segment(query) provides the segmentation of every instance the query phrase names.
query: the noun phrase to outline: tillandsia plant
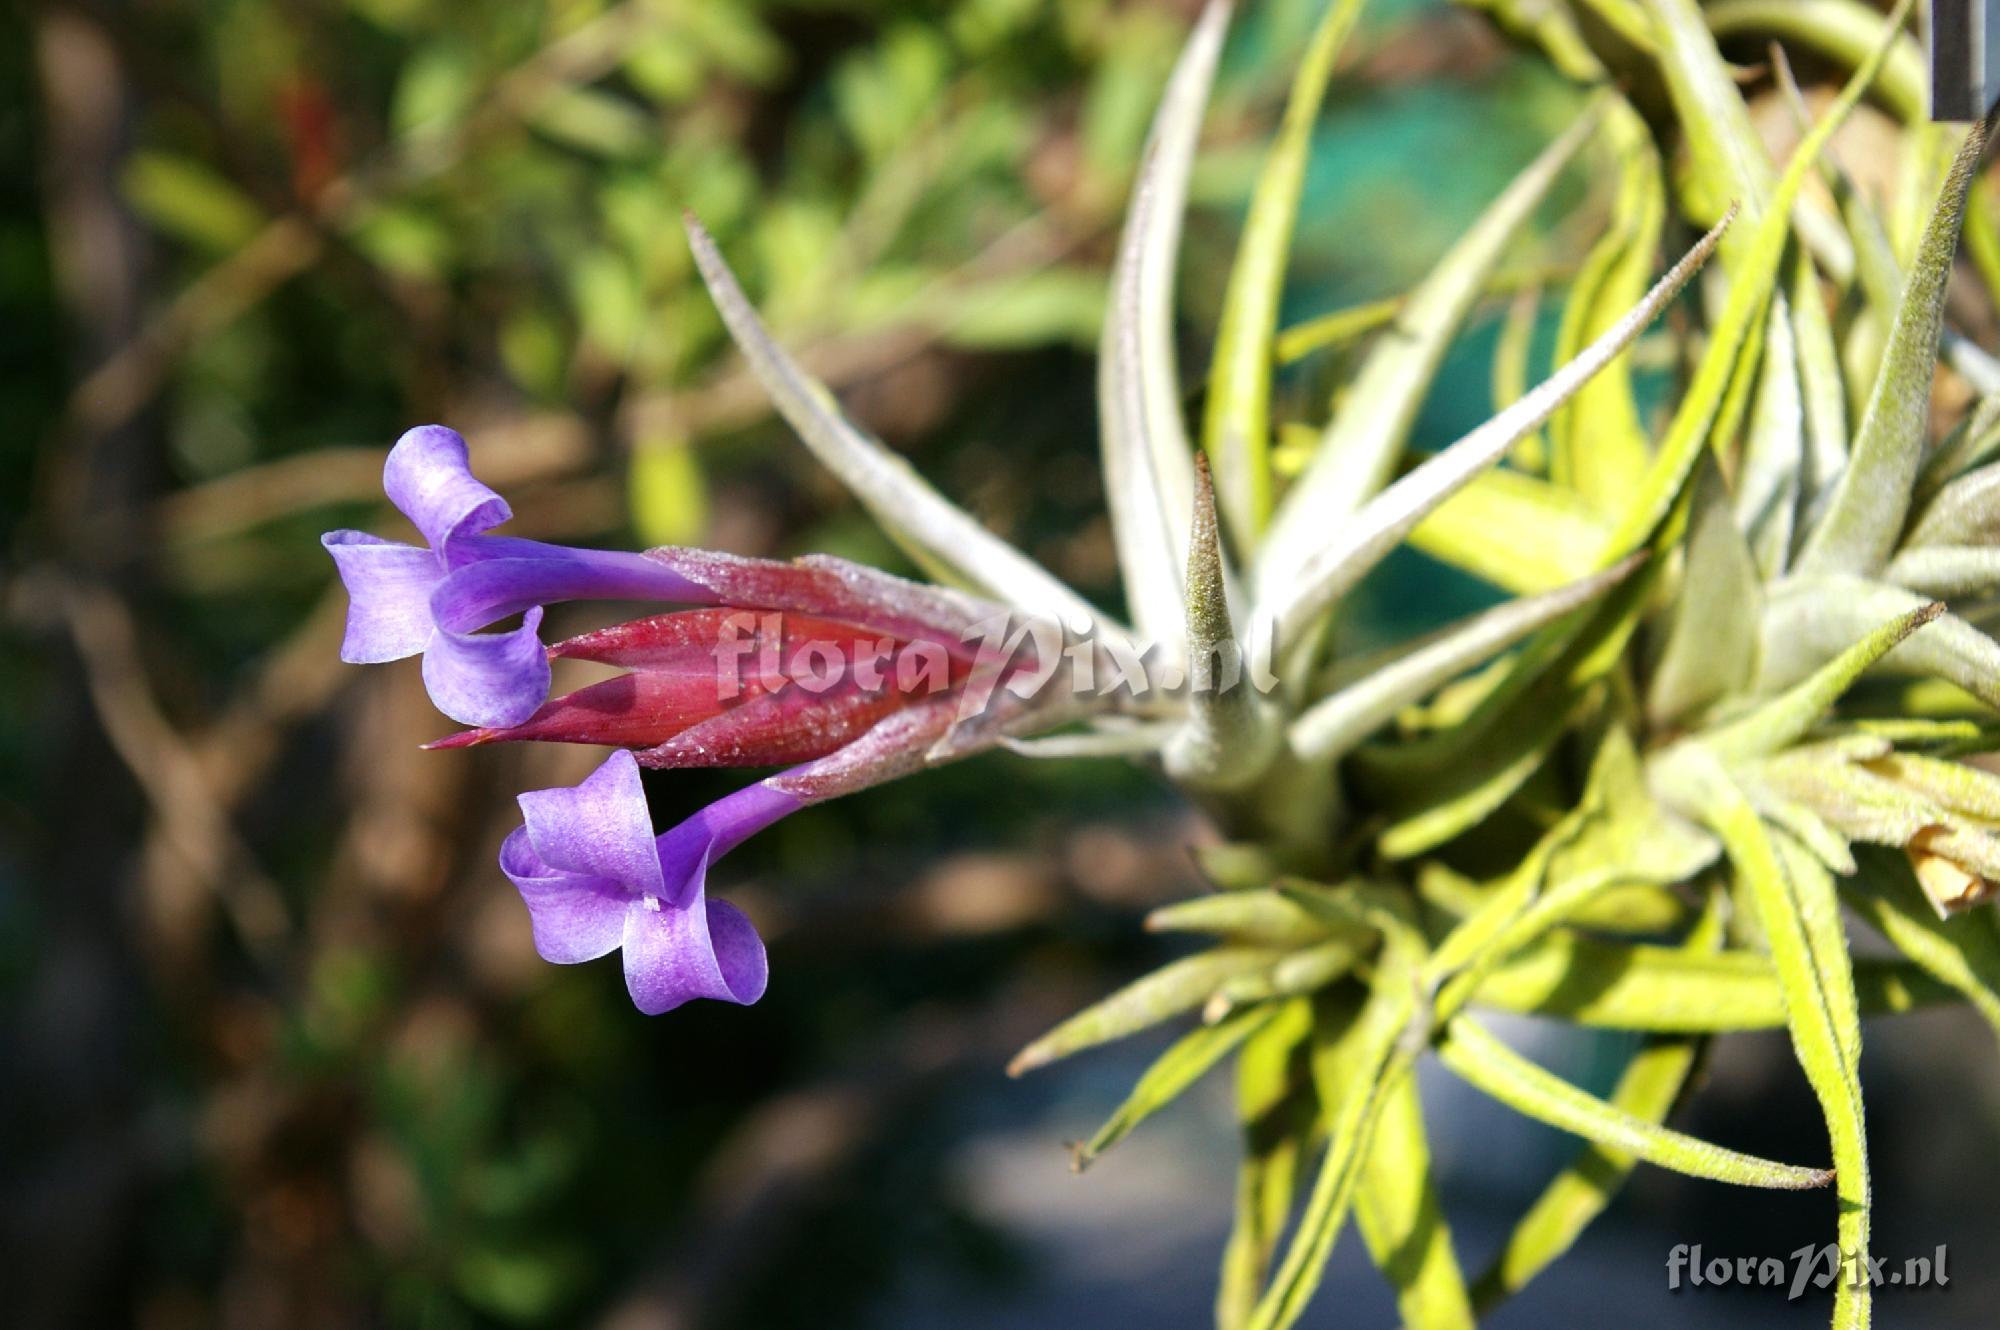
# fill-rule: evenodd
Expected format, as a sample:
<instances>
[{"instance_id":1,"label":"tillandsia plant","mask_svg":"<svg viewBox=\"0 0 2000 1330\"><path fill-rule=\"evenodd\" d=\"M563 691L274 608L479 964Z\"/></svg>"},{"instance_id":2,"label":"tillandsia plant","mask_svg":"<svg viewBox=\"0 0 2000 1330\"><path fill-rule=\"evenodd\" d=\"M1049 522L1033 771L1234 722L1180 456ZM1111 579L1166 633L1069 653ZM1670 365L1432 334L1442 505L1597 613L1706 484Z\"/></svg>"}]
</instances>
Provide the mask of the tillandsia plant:
<instances>
[{"instance_id":1,"label":"tillandsia plant","mask_svg":"<svg viewBox=\"0 0 2000 1330\"><path fill-rule=\"evenodd\" d=\"M1083 1166L1231 1057L1245 1152L1215 1313L1220 1326L1278 1330L1301 1317L1349 1214L1413 1328L1468 1326L1570 1246L1638 1160L1737 1186L1833 1189L1840 1251L1855 1270L1868 1254L1869 1185L1858 1068L1861 1016L1963 997L2000 1029L2000 934L1980 903L2000 877L2000 779L1960 759L1995 745L2000 648L1984 631L2000 581L2000 408L1990 399L1932 444L1938 353L1975 382L1993 364L1943 320L1982 128L1912 128L1913 227L1883 226L1828 145L1865 95L1910 98L1906 17L1819 0L1852 73L1813 115L1773 65L1800 132L1782 171L1768 158L1710 28L1692 0L1617 1L1489 6L1596 94L1395 309L1329 414L1276 390L1275 366L1381 322L1339 316L1281 334L1276 319L1314 118L1362 4L1333 0L1305 52L1230 275L1194 442L1175 353L1174 276L1188 183L1229 7L1206 7L1167 86L1138 170L1100 346L1100 445L1130 625L1111 619L939 494L857 424L771 339L706 232L688 220L695 262L747 360L793 428L933 581L921 584L827 557L777 563L696 550L577 551L489 533L510 515L449 429L414 429L391 451L385 486L427 546L338 531L325 539L352 596L345 658L378 662L419 654L433 701L467 729L434 747L531 740L609 745L614 754L580 786L521 795L523 823L500 852L546 959L581 963L620 950L634 1003L657 1013L697 997L754 1002L768 975L753 922L706 891L714 860L802 806L1001 745L1032 756L1123 755L1156 765L1210 813L1224 840L1201 855L1214 892L1155 912L1150 928L1212 939L1035 1040L1013 1064L1021 1072L1169 1019L1194 1020L1075 1159ZM1513 236L1593 140L1618 163L1611 219L1570 287L1551 376L1443 451L1408 457L1416 411ZM1465 1277L1437 1202L1413 1065L1426 1054L1502 1103L1586 1141L1478 1278ZM1831 1158L1790 1164L1737 1153L1663 1126L1711 1035L1784 1026L1825 1112ZM1406 539L1516 597L1389 653L1347 659L1332 632L1349 592ZM1481 1025L1480 1011L1530 1012L1645 1037L1612 1093L1599 1098L1523 1059ZM640 767L784 766L655 837ZM1714 253L1700 303L1667 339L1688 369L1661 420L1638 390L1628 349ZM545 647L540 607L577 598L676 606ZM608 663L626 673L550 700L550 658ZM1896 960L1852 959L1841 904L1893 943ZM1868 1323L1867 1281L1839 1280L1834 1324ZM1686 220L1691 247L1655 279L1661 242ZM1644 116L1622 90L1643 74L1663 93Z\"/></svg>"}]
</instances>

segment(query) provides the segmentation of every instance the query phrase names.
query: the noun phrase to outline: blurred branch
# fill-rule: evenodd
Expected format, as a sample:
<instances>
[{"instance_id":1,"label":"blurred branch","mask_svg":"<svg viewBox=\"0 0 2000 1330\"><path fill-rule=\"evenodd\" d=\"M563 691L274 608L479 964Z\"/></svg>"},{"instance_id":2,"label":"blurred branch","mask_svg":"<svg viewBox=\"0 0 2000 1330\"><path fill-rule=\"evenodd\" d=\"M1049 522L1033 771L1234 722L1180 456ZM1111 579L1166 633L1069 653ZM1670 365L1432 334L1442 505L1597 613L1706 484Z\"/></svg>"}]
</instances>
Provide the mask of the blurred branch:
<instances>
[{"instance_id":1,"label":"blurred branch","mask_svg":"<svg viewBox=\"0 0 2000 1330\"><path fill-rule=\"evenodd\" d=\"M197 757L159 709L145 676L131 614L114 594L100 586L73 580L58 588L61 609L79 652L87 688L106 735L150 801L166 839L223 907L251 953L269 965L290 927L279 894L230 824ZM181 902L154 902L184 915Z\"/></svg>"}]
</instances>

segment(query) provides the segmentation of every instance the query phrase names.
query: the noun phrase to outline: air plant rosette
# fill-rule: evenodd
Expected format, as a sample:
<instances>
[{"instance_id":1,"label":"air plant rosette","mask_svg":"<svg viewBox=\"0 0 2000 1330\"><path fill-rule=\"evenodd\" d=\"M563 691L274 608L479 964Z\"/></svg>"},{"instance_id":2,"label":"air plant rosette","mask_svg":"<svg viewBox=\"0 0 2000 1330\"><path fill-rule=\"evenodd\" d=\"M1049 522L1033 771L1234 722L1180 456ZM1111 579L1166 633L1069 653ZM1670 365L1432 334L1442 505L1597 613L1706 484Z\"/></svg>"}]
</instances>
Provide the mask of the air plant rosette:
<instances>
[{"instance_id":1,"label":"air plant rosette","mask_svg":"<svg viewBox=\"0 0 2000 1330\"><path fill-rule=\"evenodd\" d=\"M1153 913L1148 927L1209 940L1035 1040L1013 1063L1018 1073L1171 1019L1190 1024L1074 1159L1080 1169L1209 1072L1233 1062L1245 1152L1215 1310L1219 1326L1278 1330L1304 1313L1349 1214L1413 1328L1466 1326L1565 1251L1639 1161L1738 1186L1830 1189L1842 1252L1866 1253L1870 1196L1858 1062L1861 1016L1965 999L2000 1030L2000 935L1984 902L2000 878L2000 779L1963 759L1994 747L2000 648L1986 633L2000 581L2000 396L1932 442L1932 386L1940 373L2000 388L2000 367L1944 320L1954 260L1982 146L1984 129L1911 127L1908 223L1884 224L1828 148L1835 130L1869 92L1911 77L1905 22L1835 0L1803 37L1852 71L1814 116L1797 97L1798 141L1781 171L1768 158L1714 36L1749 7L1654 3L1484 4L1594 96L1402 301L1325 418L1285 419L1275 365L1368 325L1338 318L1281 338L1276 319L1313 121L1361 4L1334 0L1304 54L1282 127L1258 178L1216 336L1195 446L1175 354L1174 277L1189 181L1228 6L1205 9L1163 94L1114 259L1098 378L1103 471L1130 624L1111 618L958 508L860 427L771 338L700 224L687 225L697 264L729 329L785 419L932 580L922 584L828 557L777 563L697 550L579 551L492 534L510 510L471 474L465 442L440 426L412 430L390 454L385 488L426 539L422 548L343 531L325 538L351 594L346 660L422 659L431 698L466 729L433 747L553 740L615 749L580 786L527 793L501 855L546 960L576 964L619 951L634 1004L653 1014L697 998L755 1002L768 962L751 919L709 891L716 859L797 809L999 746L1050 760L1115 754L1155 766L1209 812L1224 842L1201 853L1215 891ZM1594 143L1615 166L1610 218L1568 290L1552 374L1446 449L1412 458L1410 430L1449 344L1497 280L1497 263L1564 170ZM1425 1055L1513 1109L1585 1140L1485 1271L1467 1279L1437 1201L1414 1066ZM1792 1164L1749 1156L1663 1126L1713 1035L1784 1026L1828 1123L1828 1158ZM1361 579L1407 541L1514 597L1385 655L1345 659L1330 629ZM1481 1024L1483 1011L1528 1012L1645 1037L1613 1090L1594 1096L1513 1052ZM655 836L639 778L643 767L782 767ZM1706 263L1700 297L1662 334L1688 368L1662 420L1650 420L1629 352ZM652 613L552 645L538 638L544 604L646 601ZM550 700L550 660L574 657L625 673ZM1882 933L1896 958L1855 960L1846 918ZM1867 1324L1868 1287L1842 1281L1833 1323ZM1665 94L1650 120L1620 90L1643 77ZM1683 226L1693 243L1656 279L1662 237Z\"/></svg>"}]
</instances>

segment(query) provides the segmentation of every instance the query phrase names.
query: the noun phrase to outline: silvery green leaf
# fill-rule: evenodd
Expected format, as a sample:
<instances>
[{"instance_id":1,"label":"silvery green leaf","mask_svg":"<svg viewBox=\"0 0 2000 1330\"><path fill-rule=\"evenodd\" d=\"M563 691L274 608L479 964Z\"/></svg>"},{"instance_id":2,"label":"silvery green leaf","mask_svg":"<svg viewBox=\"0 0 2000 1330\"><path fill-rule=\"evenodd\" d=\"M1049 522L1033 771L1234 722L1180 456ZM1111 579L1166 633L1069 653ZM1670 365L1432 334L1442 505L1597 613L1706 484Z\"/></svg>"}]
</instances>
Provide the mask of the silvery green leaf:
<instances>
[{"instance_id":1,"label":"silvery green leaf","mask_svg":"<svg viewBox=\"0 0 2000 1330\"><path fill-rule=\"evenodd\" d=\"M1846 647L1884 623L1925 607L1930 601L1901 587L1858 577L1792 577L1771 591L1761 624L1757 691L1764 692L1785 688L1812 673ZM1879 663L1897 673L1940 678L1961 687L1992 706L2000 706L2000 645L1958 616L1944 614L1899 645Z\"/></svg>"},{"instance_id":2,"label":"silvery green leaf","mask_svg":"<svg viewBox=\"0 0 2000 1330\"><path fill-rule=\"evenodd\" d=\"M1258 178L1228 283L1216 337L1204 427L1204 446L1213 466L1223 514L1241 549L1253 549L1270 510L1272 482L1268 457L1273 345L1291 241L1296 226L1312 131L1337 58L1360 12L1362 0L1331 0L1302 57L1287 98L1282 124Z\"/></svg>"},{"instance_id":3,"label":"silvery green leaf","mask_svg":"<svg viewBox=\"0 0 2000 1330\"><path fill-rule=\"evenodd\" d=\"M1336 937L1290 952L1269 969L1227 981L1217 989L1203 1009L1203 1019L1210 1024L1223 1019L1235 1010L1275 999L1317 992L1352 971L1364 953L1360 943L1350 938Z\"/></svg>"},{"instance_id":4,"label":"silvery green leaf","mask_svg":"<svg viewBox=\"0 0 2000 1330\"><path fill-rule=\"evenodd\" d=\"M1384 833L1382 845L1412 854L1454 836L1495 808L1538 769L1561 731L1566 714L1614 661L1636 624L1645 573L1618 590L1573 636L1556 624L1531 642L1514 668L1461 721L1425 739L1382 752L1366 749L1356 755L1360 773L1414 807ZM1754 358L1770 286L1791 238L1790 212L1819 152L1865 91L1893 47L1896 31L1892 25L1794 153L1741 261L1705 352L1644 478L1626 504L1606 548L1607 559L1649 545L1672 531L1672 520L1692 468L1721 421L1727 422Z\"/></svg>"},{"instance_id":5,"label":"silvery green leaf","mask_svg":"<svg viewBox=\"0 0 2000 1330\"><path fill-rule=\"evenodd\" d=\"M1476 299L1509 238L1528 217L1592 129L1595 116L1587 113L1525 168L1412 293L1391 334L1377 343L1348 392L1307 468L1280 503L1259 554L1254 589L1259 604L1277 604L1323 546L1327 530L1341 528L1389 478L1445 350ZM1516 406L1512 418L1520 423L1501 441L1500 454L1521 435L1540 425L1561 397L1538 410L1542 403L1532 396Z\"/></svg>"},{"instance_id":6,"label":"silvery green leaf","mask_svg":"<svg viewBox=\"0 0 2000 1330\"><path fill-rule=\"evenodd\" d=\"M1732 414L1732 399L1745 392L1763 327L1764 310L1792 235L1791 215L1805 183L1828 141L1875 79L1896 45L1901 17L1908 13L1910 0L1901 0L1895 18L1880 30L1876 44L1843 86L1839 95L1795 149L1747 243L1734 255L1728 296L1701 359L1637 494L1628 502L1609 550L1623 552L1653 539L1668 518L1699 453L1712 436L1727 437ZM1720 118L1730 121L1729 100L1740 112L1742 103L1733 90L1714 87L1716 75L1728 81L1710 40L1682 30L1694 8L1687 0L1673 0L1672 11L1662 10L1662 17L1675 16L1676 46L1688 67L1682 78L1726 104ZM1755 186L1755 158L1741 163L1745 190ZM1717 151L1729 152L1726 132ZM1688 90L1690 103L1701 100ZM1699 106L1688 114L1701 116Z\"/></svg>"},{"instance_id":7,"label":"silvery green leaf","mask_svg":"<svg viewBox=\"0 0 2000 1330\"><path fill-rule=\"evenodd\" d=\"M1905 787L1934 799L1946 807L1982 821L2000 823L2000 776L1975 766L1913 753L1893 752L1870 763L1871 769Z\"/></svg>"},{"instance_id":8,"label":"silvery green leaf","mask_svg":"<svg viewBox=\"0 0 2000 1330\"><path fill-rule=\"evenodd\" d=\"M1943 440L1924 466L1912 497L1912 510L1919 514L1918 523L1935 496L1948 484L1994 460L2000 449L2000 394L1982 397L1968 416Z\"/></svg>"},{"instance_id":9,"label":"silvery green leaf","mask_svg":"<svg viewBox=\"0 0 2000 1330\"><path fill-rule=\"evenodd\" d=\"M1727 224L1726 220L1702 238L1620 321L1526 396L1406 474L1336 530L1335 540L1316 539L1288 579L1277 584L1260 583L1260 610L1274 626L1280 651L1299 639L1315 620L1395 547L1418 522L1478 474L1496 463L1516 441L1538 426L1632 340L1676 294L1713 249Z\"/></svg>"},{"instance_id":10,"label":"silvery green leaf","mask_svg":"<svg viewBox=\"0 0 2000 1330\"><path fill-rule=\"evenodd\" d=\"M1752 774L1744 774L1741 781L1744 792L1764 819L1789 834L1836 874L1847 875L1857 870L1850 840L1809 806L1786 797Z\"/></svg>"},{"instance_id":11,"label":"silvery green leaf","mask_svg":"<svg viewBox=\"0 0 2000 1330\"><path fill-rule=\"evenodd\" d=\"M1749 711L1688 741L1699 744L1725 761L1765 756L1792 745L1818 723L1861 674L1923 628L1944 616L1944 606L1938 602L1918 603L1877 624L1806 677Z\"/></svg>"},{"instance_id":12,"label":"silvery green leaf","mask_svg":"<svg viewBox=\"0 0 2000 1330\"><path fill-rule=\"evenodd\" d=\"M1729 1150L1647 1121L1586 1092L1527 1060L1463 1015L1451 1021L1438 1045L1439 1061L1469 1083L1525 1115L1598 1143L1628 1152L1645 1161L1689 1175L1744 1186L1793 1190L1818 1188L1833 1180L1832 1171L1784 1164Z\"/></svg>"},{"instance_id":13,"label":"silvery green leaf","mask_svg":"<svg viewBox=\"0 0 2000 1330\"><path fill-rule=\"evenodd\" d=\"M1946 327L1941 334L1941 345L1944 362L1962 378L1977 393L1986 397L2000 392L2000 361L1968 338Z\"/></svg>"},{"instance_id":14,"label":"silvery green leaf","mask_svg":"<svg viewBox=\"0 0 2000 1330\"><path fill-rule=\"evenodd\" d=\"M1790 307L1806 423L1806 464L1800 481L1806 518L1816 517L1819 496L1829 492L1846 464L1848 452L1848 426L1844 382L1831 323L1821 297L1819 276L1809 255L1801 251L1795 255Z\"/></svg>"},{"instance_id":15,"label":"silvery green leaf","mask_svg":"<svg viewBox=\"0 0 2000 1330\"><path fill-rule=\"evenodd\" d=\"M1765 331L1763 357L1749 421L1748 437L1736 476L1734 504L1738 524L1748 533L1759 571L1766 579L1781 575L1789 556L1804 467L1806 423L1789 302L1781 292L1773 292Z\"/></svg>"},{"instance_id":16,"label":"silvery green leaf","mask_svg":"<svg viewBox=\"0 0 2000 1330\"><path fill-rule=\"evenodd\" d=\"M1174 278L1188 184L1202 120L1230 9L1225 0L1214 0L1204 10L1169 81L1150 132L1111 277L1111 293L1099 348L1099 416L1106 497L1128 602L1143 640L1174 645L1182 640L1183 571L1193 499L1191 450L1185 427L1174 346Z\"/></svg>"},{"instance_id":17,"label":"silvery green leaf","mask_svg":"<svg viewBox=\"0 0 2000 1330\"><path fill-rule=\"evenodd\" d=\"M1738 267L1750 245L1750 234L1769 208L1775 174L1743 99L1695 0L1653 0L1648 6L1658 46L1657 59L1683 133L1687 135L1691 169L1684 183L1695 216L1717 216L1735 199L1750 224L1722 246L1722 266L1732 281L1738 280Z\"/></svg>"},{"instance_id":18,"label":"silvery green leaf","mask_svg":"<svg viewBox=\"0 0 2000 1330\"><path fill-rule=\"evenodd\" d=\"M2000 464L1990 464L1964 474L1944 485L1919 513L1902 543L1906 551L1914 547L1981 545L1992 544L2000 534Z\"/></svg>"},{"instance_id":19,"label":"silvery green leaf","mask_svg":"<svg viewBox=\"0 0 2000 1330\"><path fill-rule=\"evenodd\" d=\"M1924 232L1917 260L1909 274L1890 334L1882 365L1855 437L1852 456L1823 515L1802 549L1797 566L1805 573L1866 573L1882 566L1895 548L1925 445L1925 431L1944 304L1967 191L1984 142L1983 130L1975 127L1962 146Z\"/></svg>"},{"instance_id":20,"label":"silvery green leaf","mask_svg":"<svg viewBox=\"0 0 2000 1330\"><path fill-rule=\"evenodd\" d=\"M693 255L724 322L782 415L819 459L861 500L878 522L926 568L1022 609L1119 631L1113 623L1042 567L1009 545L931 487L907 462L843 417L828 390L806 373L771 337L705 229L690 215L685 220Z\"/></svg>"},{"instance_id":21,"label":"silvery green leaf","mask_svg":"<svg viewBox=\"0 0 2000 1330\"><path fill-rule=\"evenodd\" d=\"M1744 777L1744 788L1754 801L1769 802L1769 792L1809 809L1850 839L1901 847L1928 828L1945 826L1952 820L1949 812L1921 794L1883 778L1864 767L1812 757L1799 749L1762 763ZM1756 794L1749 794L1752 786L1762 787Z\"/></svg>"},{"instance_id":22,"label":"silvery green leaf","mask_svg":"<svg viewBox=\"0 0 2000 1330\"><path fill-rule=\"evenodd\" d=\"M1630 573L1644 557L1636 555L1595 575L1542 595L1512 601L1467 619L1354 684L1313 705L1292 724L1287 735L1292 748L1303 761L1322 762L1339 757L1389 721L1405 707L1542 626L1588 603Z\"/></svg>"},{"instance_id":23,"label":"silvery green leaf","mask_svg":"<svg viewBox=\"0 0 2000 1330\"><path fill-rule=\"evenodd\" d=\"M1704 461L1697 473L1681 589L1673 600L1666 644L1651 679L1646 700L1648 718L1658 727L1669 727L1740 691L1753 678L1762 588L1751 553L1732 515L1726 488L1714 461Z\"/></svg>"},{"instance_id":24,"label":"silvery green leaf","mask_svg":"<svg viewBox=\"0 0 2000 1330\"><path fill-rule=\"evenodd\" d=\"M1906 550L1894 558L1882 575L1886 581L1922 595L1951 599L1988 597L2000 588L2000 547L1928 546Z\"/></svg>"},{"instance_id":25,"label":"silvery green leaf","mask_svg":"<svg viewBox=\"0 0 2000 1330\"><path fill-rule=\"evenodd\" d=\"M1172 722L1134 723L1114 726L1100 722L1096 726L1074 732L1024 738L1002 735L998 741L1001 746L1023 757L1066 760L1079 758L1138 757L1156 754L1165 747L1180 727Z\"/></svg>"}]
</instances>

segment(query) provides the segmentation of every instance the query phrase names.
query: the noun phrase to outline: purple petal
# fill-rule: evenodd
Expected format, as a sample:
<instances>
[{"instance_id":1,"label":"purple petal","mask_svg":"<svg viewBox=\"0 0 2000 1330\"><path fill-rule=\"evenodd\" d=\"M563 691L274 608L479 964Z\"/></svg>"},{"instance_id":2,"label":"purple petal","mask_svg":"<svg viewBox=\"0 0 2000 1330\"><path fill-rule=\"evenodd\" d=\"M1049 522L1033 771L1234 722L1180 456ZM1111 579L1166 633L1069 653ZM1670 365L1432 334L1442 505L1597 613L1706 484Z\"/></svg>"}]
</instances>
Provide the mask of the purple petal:
<instances>
[{"instance_id":1,"label":"purple petal","mask_svg":"<svg viewBox=\"0 0 2000 1330\"><path fill-rule=\"evenodd\" d=\"M322 535L322 543L332 557L350 598L341 658L348 663L378 663L400 659L423 652L432 635L433 624L430 598L443 575L438 559L430 550L388 541L359 531L341 530Z\"/></svg>"},{"instance_id":2,"label":"purple petal","mask_svg":"<svg viewBox=\"0 0 2000 1330\"><path fill-rule=\"evenodd\" d=\"M579 963L606 955L622 943L627 909L633 900L618 883L608 879L567 872L551 867L535 850L525 826L512 832L503 844L499 864L518 889L528 909L537 953L544 959L557 964Z\"/></svg>"},{"instance_id":3,"label":"purple petal","mask_svg":"<svg viewBox=\"0 0 2000 1330\"><path fill-rule=\"evenodd\" d=\"M526 820L525 833L537 858L556 869L617 882L630 896L668 894L646 804L639 768L631 752L617 749L580 785L524 793L517 798Z\"/></svg>"},{"instance_id":4,"label":"purple petal","mask_svg":"<svg viewBox=\"0 0 2000 1330\"><path fill-rule=\"evenodd\" d=\"M546 698L552 674L537 632L543 615L539 608L528 609L519 628L507 632L471 633L437 630L424 652L423 677L434 706L453 720L478 728L517 725L532 716Z\"/></svg>"},{"instance_id":5,"label":"purple petal","mask_svg":"<svg viewBox=\"0 0 2000 1330\"><path fill-rule=\"evenodd\" d=\"M657 855L666 886L668 904L683 908L700 896L707 866L756 833L805 805L803 800L766 782L757 782L714 802L657 838Z\"/></svg>"},{"instance_id":6,"label":"purple petal","mask_svg":"<svg viewBox=\"0 0 2000 1330\"><path fill-rule=\"evenodd\" d=\"M638 600L705 605L717 603L712 591L643 554L582 549L506 537L475 537L458 542L458 561L432 601L439 624L457 631L470 631L533 606L573 600Z\"/></svg>"},{"instance_id":7,"label":"purple petal","mask_svg":"<svg viewBox=\"0 0 2000 1330\"><path fill-rule=\"evenodd\" d=\"M447 568L461 561L454 547L457 538L475 535L507 520L512 512L503 498L472 476L465 441L457 432L443 426L429 425L409 429L392 448L384 466L384 488L390 500L414 523Z\"/></svg>"},{"instance_id":8,"label":"purple petal","mask_svg":"<svg viewBox=\"0 0 2000 1330\"><path fill-rule=\"evenodd\" d=\"M698 997L749 1005L762 997L768 981L768 961L761 940L743 913L725 903L705 901L697 879L697 892L686 908L662 905L653 897L631 904L627 909L622 945L627 988L637 1008L648 1015L662 1014Z\"/></svg>"}]
</instances>

